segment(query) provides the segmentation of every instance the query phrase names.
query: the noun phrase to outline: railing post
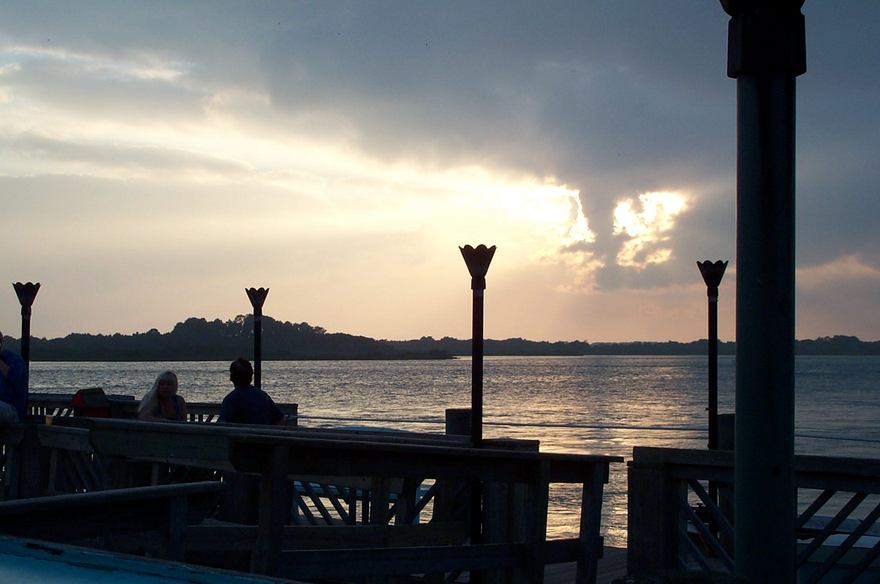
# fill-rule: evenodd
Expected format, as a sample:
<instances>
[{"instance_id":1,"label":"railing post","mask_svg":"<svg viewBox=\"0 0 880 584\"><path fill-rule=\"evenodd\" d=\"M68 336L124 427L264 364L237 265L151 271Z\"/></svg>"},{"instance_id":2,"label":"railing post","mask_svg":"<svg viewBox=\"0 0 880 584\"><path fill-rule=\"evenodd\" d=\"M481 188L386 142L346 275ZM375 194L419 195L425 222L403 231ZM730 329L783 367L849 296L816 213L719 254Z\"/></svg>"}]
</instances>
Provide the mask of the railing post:
<instances>
[{"instance_id":1,"label":"railing post","mask_svg":"<svg viewBox=\"0 0 880 584\"><path fill-rule=\"evenodd\" d=\"M733 451L735 448L735 414L722 414L718 416L718 449ZM718 504L720 512L733 524L735 515L734 503L735 501L735 492L733 484L725 483L719 485L718 494ZM734 541L723 532L719 536L720 541L725 550L734 558Z\"/></svg>"},{"instance_id":2,"label":"railing post","mask_svg":"<svg viewBox=\"0 0 880 584\"><path fill-rule=\"evenodd\" d=\"M39 497L44 495L48 485L49 467L49 461L47 456L48 450L41 445L38 433L38 425L28 421L25 426L23 437L18 450L18 457L20 483L18 490L18 498L25 498Z\"/></svg>"},{"instance_id":3,"label":"railing post","mask_svg":"<svg viewBox=\"0 0 880 584\"><path fill-rule=\"evenodd\" d=\"M640 461L639 448L636 447L628 467L628 514L627 529L628 533L627 554L628 574L635 576L656 573L663 570L677 569L678 551L677 547L680 518L677 507L677 492L685 490L682 482L672 480L664 463L655 461L647 462Z\"/></svg>"},{"instance_id":4,"label":"railing post","mask_svg":"<svg viewBox=\"0 0 880 584\"><path fill-rule=\"evenodd\" d=\"M524 541L527 535L528 525L526 514L528 489L524 483L489 482L484 485L483 498L483 538L486 543L507 543ZM540 444L538 440L517 440L505 438L484 439L484 446L493 449L538 452ZM524 584L528 581L520 570L513 569L486 573L485 584Z\"/></svg>"},{"instance_id":5,"label":"railing post","mask_svg":"<svg viewBox=\"0 0 880 584\"><path fill-rule=\"evenodd\" d=\"M433 512L435 518L443 522L456 521L466 521L470 514L471 501L470 496L470 486L467 482L448 479L438 480L437 492L435 496ZM445 431L447 435L465 436L469 435L471 410L466 408L452 408L445 411Z\"/></svg>"},{"instance_id":6,"label":"railing post","mask_svg":"<svg viewBox=\"0 0 880 584\"><path fill-rule=\"evenodd\" d=\"M162 543L162 555L163 559L175 561L185 561L186 555L185 544L186 546L185 536L187 525L187 514L188 504L186 495L179 495L170 498L167 502L167 524L165 527L164 540Z\"/></svg>"},{"instance_id":7,"label":"railing post","mask_svg":"<svg viewBox=\"0 0 880 584\"><path fill-rule=\"evenodd\" d=\"M535 465L534 470L527 485L526 504L526 533L525 541L529 546L525 562L525 576L527 581L533 584L542 584L544 580L545 563L544 548L546 540L547 524L547 514L549 498L549 463L544 460Z\"/></svg>"},{"instance_id":8,"label":"railing post","mask_svg":"<svg viewBox=\"0 0 880 584\"><path fill-rule=\"evenodd\" d=\"M609 481L609 463L592 463L590 475L583 484L579 536L580 549L578 554L576 578L577 584L595 584L597 577L597 563L602 554L603 539L600 535L602 501L605 484Z\"/></svg>"},{"instance_id":9,"label":"railing post","mask_svg":"<svg viewBox=\"0 0 880 584\"><path fill-rule=\"evenodd\" d=\"M252 571L266 575L276 575L283 543L284 527L290 516L291 500L286 484L288 469L288 449L282 445L275 445L270 450L270 457L261 475L258 538L252 561Z\"/></svg>"},{"instance_id":10,"label":"railing post","mask_svg":"<svg viewBox=\"0 0 880 584\"><path fill-rule=\"evenodd\" d=\"M471 425L471 409L467 408L450 408L445 410L445 433L448 435L461 435L466 436L470 435Z\"/></svg>"}]
</instances>

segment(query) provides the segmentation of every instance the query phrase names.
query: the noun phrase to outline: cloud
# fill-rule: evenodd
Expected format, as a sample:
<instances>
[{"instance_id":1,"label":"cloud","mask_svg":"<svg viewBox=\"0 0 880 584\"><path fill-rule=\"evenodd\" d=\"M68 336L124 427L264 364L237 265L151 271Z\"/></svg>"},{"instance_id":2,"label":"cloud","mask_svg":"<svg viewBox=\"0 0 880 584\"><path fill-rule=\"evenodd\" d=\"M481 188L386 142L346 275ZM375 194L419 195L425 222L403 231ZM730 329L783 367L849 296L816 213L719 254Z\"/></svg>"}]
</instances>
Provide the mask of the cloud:
<instances>
[{"instance_id":1,"label":"cloud","mask_svg":"<svg viewBox=\"0 0 880 584\"><path fill-rule=\"evenodd\" d=\"M386 162L445 169L475 165L502 173L526 173L579 189L580 216L571 226L581 234L559 248L555 255L582 275L608 263L614 270L617 244L612 224L615 201L670 183L686 184L694 175L681 169L716 148L705 129L722 109L717 102L705 99L683 111L669 94L724 95L694 71L713 66L706 52L691 51L704 37L683 42L660 31L681 21L666 10L644 9L635 14L617 6L562 3L539 10L526 3L487 4L450 11L441 6L381 4L369 7L354 3L313 9L272 3L259 18L242 15L234 4L228 5L229 19L205 13L205 5L195 4L180 9L172 25L157 36L144 26L155 17L142 9L123 14L109 7L105 19L115 24L114 33L94 29L87 20L74 18L53 41L71 48L40 50L41 39L25 34L16 45L29 47L31 69L43 68L39 75L18 74L19 92L27 88L26 79L40 79L45 96L57 90L72 97L65 105L92 116L138 108L145 101L164 110L161 120L193 120L219 116L268 135L316 132L337 144ZM702 9L688 14L696 22L711 15L721 33L725 19L719 10ZM642 33L623 42L603 31L636 26ZM175 30L209 27L216 36L175 35ZM129 40L122 51L114 50L121 30ZM236 14L247 24L239 29L230 24ZM570 252L572 245L581 247L581 262ZM58 10L47 10L50 30ZM663 50L679 64L656 57ZM723 38L712 43L723 56ZM98 96L91 101L77 99L78 95ZM166 71L152 78L143 71Z\"/></svg>"},{"instance_id":2,"label":"cloud","mask_svg":"<svg viewBox=\"0 0 880 584\"><path fill-rule=\"evenodd\" d=\"M634 199L626 199L617 203L614 213L614 234L626 236L616 257L617 265L631 267L642 270L650 264L660 264L670 261L673 252L666 244L675 225L675 218L687 209L687 198L679 193L663 192L640 193L637 206Z\"/></svg>"},{"instance_id":3,"label":"cloud","mask_svg":"<svg viewBox=\"0 0 880 584\"><path fill-rule=\"evenodd\" d=\"M224 176L235 175L249 170L248 166L236 161L207 156L179 149L148 146L134 146L116 143L86 143L78 141L55 139L35 133L25 133L14 137L0 139L0 147L14 151L21 156L53 161L56 172L66 167L73 173L81 173L86 170L91 174L102 174L105 170L115 171L124 170L128 173L146 171L157 172L206 172Z\"/></svg>"},{"instance_id":4,"label":"cloud","mask_svg":"<svg viewBox=\"0 0 880 584\"><path fill-rule=\"evenodd\" d=\"M141 235L135 223L154 208L175 205L202 242L214 242L235 227L234 209L261 225L256 247L307 241L313 246L350 235L359 247L371 236L390 249L389 238L408 241L427 262L443 256L431 249L490 240L524 268L542 271L540 286L566 298L668 291L698 281L697 259L735 259L735 81L725 78L727 18L716 2L561 2L494 1L454 5L395 1L314 3L212 1L135 3L85 2L73 9L63 2L5 3L0 26L0 174L70 183L85 207L97 214L104 202L89 197L83 181L143 199L139 204L118 196L113 221ZM880 265L875 163L877 77L870 67L879 51L877 12L871 1L842 4L807 3L809 72L798 80L798 258L809 279L820 277L810 270L852 256L866 266ZM46 207L21 218L22 226L63 223L59 208L83 224L90 221L63 203L64 187L38 198ZM680 210L640 200L640 194L665 191L687 193L687 207ZM620 201L630 201L628 221L616 218Z\"/></svg>"},{"instance_id":5,"label":"cloud","mask_svg":"<svg viewBox=\"0 0 880 584\"><path fill-rule=\"evenodd\" d=\"M880 267L868 264L859 255L850 255L837 258L830 262L824 264L804 267L799 268L796 273L797 287L804 289L815 289L830 285L838 286L856 282L871 282L876 284L880 283Z\"/></svg>"}]
</instances>

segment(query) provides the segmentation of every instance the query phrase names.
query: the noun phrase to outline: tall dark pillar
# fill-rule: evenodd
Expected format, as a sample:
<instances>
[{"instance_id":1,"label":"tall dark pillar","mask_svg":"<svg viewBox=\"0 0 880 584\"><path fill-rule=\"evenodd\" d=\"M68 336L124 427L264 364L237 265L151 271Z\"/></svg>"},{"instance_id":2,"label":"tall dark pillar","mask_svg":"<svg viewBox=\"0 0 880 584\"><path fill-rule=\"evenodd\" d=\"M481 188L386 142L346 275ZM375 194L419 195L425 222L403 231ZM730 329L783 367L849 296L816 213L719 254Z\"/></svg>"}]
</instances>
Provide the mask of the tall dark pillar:
<instances>
[{"instance_id":1,"label":"tall dark pillar","mask_svg":"<svg viewBox=\"0 0 880 584\"><path fill-rule=\"evenodd\" d=\"M737 80L737 273L736 324L737 358L736 387L735 555L737 575L750 582L793 583L796 576L794 527L796 508L793 474L794 428L795 191L795 78L806 71L804 18L800 11L804 0L722 0L723 9L730 15L728 75Z\"/></svg>"}]
</instances>

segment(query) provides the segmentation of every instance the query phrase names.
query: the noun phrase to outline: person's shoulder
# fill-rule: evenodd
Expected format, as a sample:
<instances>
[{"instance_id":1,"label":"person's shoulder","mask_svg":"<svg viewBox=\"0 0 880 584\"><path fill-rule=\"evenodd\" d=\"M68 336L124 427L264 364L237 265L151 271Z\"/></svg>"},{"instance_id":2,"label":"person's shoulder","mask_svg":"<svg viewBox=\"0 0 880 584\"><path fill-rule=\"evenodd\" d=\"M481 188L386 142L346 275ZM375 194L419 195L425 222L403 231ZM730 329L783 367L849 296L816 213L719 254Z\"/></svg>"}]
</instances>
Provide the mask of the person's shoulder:
<instances>
[{"instance_id":1,"label":"person's shoulder","mask_svg":"<svg viewBox=\"0 0 880 584\"><path fill-rule=\"evenodd\" d=\"M10 350L5 349L0 351L0 355L8 365L16 364L20 363L24 364L23 358L19 354L14 352Z\"/></svg>"},{"instance_id":2,"label":"person's shoulder","mask_svg":"<svg viewBox=\"0 0 880 584\"><path fill-rule=\"evenodd\" d=\"M257 390L263 400L273 401L271 396L266 391L259 388L257 388Z\"/></svg>"}]
</instances>

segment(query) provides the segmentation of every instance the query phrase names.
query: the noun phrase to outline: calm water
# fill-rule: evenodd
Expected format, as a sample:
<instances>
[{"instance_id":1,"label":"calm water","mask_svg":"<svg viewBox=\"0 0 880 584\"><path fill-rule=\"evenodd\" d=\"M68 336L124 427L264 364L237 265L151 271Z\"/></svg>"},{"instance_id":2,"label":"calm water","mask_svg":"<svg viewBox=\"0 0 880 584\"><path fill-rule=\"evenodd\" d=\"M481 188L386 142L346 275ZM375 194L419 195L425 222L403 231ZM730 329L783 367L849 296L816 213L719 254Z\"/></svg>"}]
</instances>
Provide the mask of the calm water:
<instances>
[{"instance_id":1,"label":"calm water","mask_svg":"<svg viewBox=\"0 0 880 584\"><path fill-rule=\"evenodd\" d=\"M706 357L616 357L488 358L485 363L485 436L540 439L542 451L620 455L629 459L634 445L705 448ZM320 361L268 362L263 364L263 386L278 401L298 403L303 425L375 425L442 433L445 408L470 406L470 359L445 361ZM880 376L880 357L803 357L796 360L796 446L799 453L877 457L880 440L880 402L875 382ZM179 374L182 394L189 401L220 401L229 388L226 362L181 362L177 363L33 363L31 385L34 392L101 386L108 393L144 394L158 373L169 367ZM603 530L608 545L626 545L626 497L625 464L613 465L604 505ZM570 488L553 488L548 533L555 537L572 537L577 529L579 492ZM734 412L734 358L719 358L719 412Z\"/></svg>"}]
</instances>

